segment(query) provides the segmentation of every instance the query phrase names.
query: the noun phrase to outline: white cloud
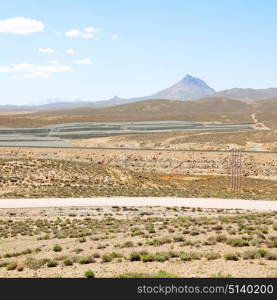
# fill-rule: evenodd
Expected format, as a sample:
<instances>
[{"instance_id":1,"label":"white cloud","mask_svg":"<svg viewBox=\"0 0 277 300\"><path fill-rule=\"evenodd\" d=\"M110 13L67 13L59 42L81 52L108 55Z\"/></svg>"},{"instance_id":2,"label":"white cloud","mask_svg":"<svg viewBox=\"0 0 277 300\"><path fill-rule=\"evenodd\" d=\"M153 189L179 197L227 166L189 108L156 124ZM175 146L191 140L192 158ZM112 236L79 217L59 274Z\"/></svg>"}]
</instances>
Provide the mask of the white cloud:
<instances>
[{"instance_id":1,"label":"white cloud","mask_svg":"<svg viewBox=\"0 0 277 300\"><path fill-rule=\"evenodd\" d=\"M51 53L52 54L57 52L53 49L49 48L39 48L39 52L46 53Z\"/></svg>"},{"instance_id":2,"label":"white cloud","mask_svg":"<svg viewBox=\"0 0 277 300\"><path fill-rule=\"evenodd\" d=\"M65 35L68 37L75 38L77 37L85 39L95 38L97 35L99 31L100 30L94 27L87 27L82 30L72 29L66 32Z\"/></svg>"},{"instance_id":3,"label":"white cloud","mask_svg":"<svg viewBox=\"0 0 277 300\"><path fill-rule=\"evenodd\" d=\"M98 29L94 27L88 27L84 29L85 32L92 33L98 33Z\"/></svg>"},{"instance_id":4,"label":"white cloud","mask_svg":"<svg viewBox=\"0 0 277 300\"><path fill-rule=\"evenodd\" d=\"M59 65L62 63L58 60L53 60L49 61L49 64Z\"/></svg>"},{"instance_id":5,"label":"white cloud","mask_svg":"<svg viewBox=\"0 0 277 300\"><path fill-rule=\"evenodd\" d=\"M86 65L92 64L92 60L88 58L86 58L84 59L77 60L73 63L77 64L81 64Z\"/></svg>"},{"instance_id":6,"label":"white cloud","mask_svg":"<svg viewBox=\"0 0 277 300\"><path fill-rule=\"evenodd\" d=\"M38 20L25 18L21 17L16 17L14 18L7 19L3 20L0 20L0 33L4 33L17 34L25 35L38 32L42 32L43 31L45 27L43 23L42 22Z\"/></svg>"},{"instance_id":7,"label":"white cloud","mask_svg":"<svg viewBox=\"0 0 277 300\"><path fill-rule=\"evenodd\" d=\"M77 53L77 51L72 49L67 49L65 52L68 54L72 55Z\"/></svg>"},{"instance_id":8,"label":"white cloud","mask_svg":"<svg viewBox=\"0 0 277 300\"><path fill-rule=\"evenodd\" d=\"M15 75L14 77L19 78L49 78L58 73L63 73L73 71L73 70L74 69L69 66L63 65L57 65L53 64L47 65L35 65L28 63L21 63L19 64L7 66L0 66L0 72L11 73Z\"/></svg>"},{"instance_id":9,"label":"white cloud","mask_svg":"<svg viewBox=\"0 0 277 300\"><path fill-rule=\"evenodd\" d=\"M120 37L116 34L113 34L112 36L112 40L118 40L119 38Z\"/></svg>"}]
</instances>

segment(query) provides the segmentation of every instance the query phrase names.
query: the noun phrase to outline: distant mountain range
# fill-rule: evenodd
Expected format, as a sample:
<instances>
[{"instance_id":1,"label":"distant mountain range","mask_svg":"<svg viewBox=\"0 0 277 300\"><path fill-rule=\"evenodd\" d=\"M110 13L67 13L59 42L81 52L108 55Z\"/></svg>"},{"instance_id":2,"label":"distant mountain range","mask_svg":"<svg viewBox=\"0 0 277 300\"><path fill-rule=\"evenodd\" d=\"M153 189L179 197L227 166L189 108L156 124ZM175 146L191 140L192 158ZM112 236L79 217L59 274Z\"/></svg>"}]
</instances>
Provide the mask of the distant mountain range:
<instances>
[{"instance_id":1,"label":"distant mountain range","mask_svg":"<svg viewBox=\"0 0 277 300\"><path fill-rule=\"evenodd\" d=\"M206 97L215 93L215 90L210 87L202 80L196 77L193 77L187 74L183 79L170 87L154 94L149 96L143 97L144 100L153 99L162 99L179 100L184 101L198 99Z\"/></svg>"},{"instance_id":2,"label":"distant mountain range","mask_svg":"<svg viewBox=\"0 0 277 300\"><path fill-rule=\"evenodd\" d=\"M187 74L183 79L170 87L148 96L125 99L116 96L108 100L96 101L68 100L64 99L60 100L59 98L47 101L47 103L38 105L26 105L22 106L12 105L0 105L0 110L5 111L28 110L40 110L71 109L85 107L105 107L126 104L146 100L156 99L190 101L209 97L216 98L228 98L247 101L254 101L273 98L277 98L277 88L260 89L242 88L236 88L220 91L216 91L212 88L204 81L196 77Z\"/></svg>"},{"instance_id":3,"label":"distant mountain range","mask_svg":"<svg viewBox=\"0 0 277 300\"><path fill-rule=\"evenodd\" d=\"M231 89L225 90L217 92L212 96L230 98L234 99L245 100L253 101L258 100L262 100L266 99L277 98L277 88L258 89L244 88L235 88Z\"/></svg>"}]
</instances>

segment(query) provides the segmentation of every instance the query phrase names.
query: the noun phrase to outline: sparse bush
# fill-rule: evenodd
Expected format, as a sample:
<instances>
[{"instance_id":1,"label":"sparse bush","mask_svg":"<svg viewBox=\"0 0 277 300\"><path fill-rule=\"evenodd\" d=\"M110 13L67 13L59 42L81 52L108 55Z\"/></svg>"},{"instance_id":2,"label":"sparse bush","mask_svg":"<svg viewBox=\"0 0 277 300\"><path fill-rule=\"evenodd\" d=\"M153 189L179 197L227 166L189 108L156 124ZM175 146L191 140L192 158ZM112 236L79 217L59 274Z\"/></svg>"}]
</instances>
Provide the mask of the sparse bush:
<instances>
[{"instance_id":1,"label":"sparse bush","mask_svg":"<svg viewBox=\"0 0 277 300\"><path fill-rule=\"evenodd\" d=\"M169 257L167 253L157 253L153 256L155 257L155 261L162 262L166 261L166 259L167 261Z\"/></svg>"},{"instance_id":2,"label":"sparse bush","mask_svg":"<svg viewBox=\"0 0 277 300\"><path fill-rule=\"evenodd\" d=\"M268 248L277 248L277 237L273 236L267 241L266 240L266 244Z\"/></svg>"},{"instance_id":3,"label":"sparse bush","mask_svg":"<svg viewBox=\"0 0 277 300\"><path fill-rule=\"evenodd\" d=\"M155 261L155 256L152 254L146 254L141 256L143 257L141 258L143 262L151 262Z\"/></svg>"},{"instance_id":4,"label":"sparse bush","mask_svg":"<svg viewBox=\"0 0 277 300\"><path fill-rule=\"evenodd\" d=\"M103 255L102 258L102 262L111 262L112 261L112 257L109 255Z\"/></svg>"},{"instance_id":5,"label":"sparse bush","mask_svg":"<svg viewBox=\"0 0 277 300\"><path fill-rule=\"evenodd\" d=\"M93 263L96 261L91 257L84 257L79 259L79 264L86 264Z\"/></svg>"},{"instance_id":6,"label":"sparse bush","mask_svg":"<svg viewBox=\"0 0 277 300\"><path fill-rule=\"evenodd\" d=\"M141 259L141 255L140 254L136 252L132 252L130 255L130 261L140 261Z\"/></svg>"},{"instance_id":7,"label":"sparse bush","mask_svg":"<svg viewBox=\"0 0 277 300\"><path fill-rule=\"evenodd\" d=\"M61 252L62 251L62 247L61 246L56 244L55 246L54 244L53 251L56 252Z\"/></svg>"},{"instance_id":8,"label":"sparse bush","mask_svg":"<svg viewBox=\"0 0 277 300\"><path fill-rule=\"evenodd\" d=\"M201 258L201 255L199 253L191 252L182 252L180 256L180 258L182 261L186 261L197 260Z\"/></svg>"},{"instance_id":9,"label":"sparse bush","mask_svg":"<svg viewBox=\"0 0 277 300\"><path fill-rule=\"evenodd\" d=\"M222 256L218 253L214 252L209 252L205 254L205 258L208 260L214 260L219 258Z\"/></svg>"},{"instance_id":10,"label":"sparse bush","mask_svg":"<svg viewBox=\"0 0 277 300\"><path fill-rule=\"evenodd\" d=\"M225 235L221 234L216 236L216 241L219 242L226 242L227 238Z\"/></svg>"},{"instance_id":11,"label":"sparse bush","mask_svg":"<svg viewBox=\"0 0 277 300\"><path fill-rule=\"evenodd\" d=\"M184 237L180 236L176 236L174 237L173 238L174 242L183 242L184 241Z\"/></svg>"},{"instance_id":12,"label":"sparse bush","mask_svg":"<svg viewBox=\"0 0 277 300\"><path fill-rule=\"evenodd\" d=\"M180 254L177 252L173 251L169 251L168 253L171 258L174 258L179 257Z\"/></svg>"},{"instance_id":13,"label":"sparse bush","mask_svg":"<svg viewBox=\"0 0 277 300\"><path fill-rule=\"evenodd\" d=\"M131 272L122 274L117 277L121 278L178 278L178 276L174 274L163 271L159 271L159 272L153 274L141 273Z\"/></svg>"},{"instance_id":14,"label":"sparse bush","mask_svg":"<svg viewBox=\"0 0 277 300\"><path fill-rule=\"evenodd\" d=\"M238 253L228 253L224 255L225 260L229 260L238 261L240 256Z\"/></svg>"},{"instance_id":15,"label":"sparse bush","mask_svg":"<svg viewBox=\"0 0 277 300\"><path fill-rule=\"evenodd\" d=\"M124 243L123 244L121 247L121 248L125 248L134 247L134 245L132 241L127 241Z\"/></svg>"},{"instance_id":16,"label":"sparse bush","mask_svg":"<svg viewBox=\"0 0 277 300\"><path fill-rule=\"evenodd\" d=\"M85 275L86 278L95 278L95 273L93 271L89 270L87 270L84 275Z\"/></svg>"},{"instance_id":17,"label":"sparse bush","mask_svg":"<svg viewBox=\"0 0 277 300\"><path fill-rule=\"evenodd\" d=\"M27 258L25 262L25 265L29 267L28 268L35 270L39 269L41 267L46 264L49 260L50 259L39 259L31 258Z\"/></svg>"},{"instance_id":18,"label":"sparse bush","mask_svg":"<svg viewBox=\"0 0 277 300\"><path fill-rule=\"evenodd\" d=\"M15 270L17 266L17 263L15 262L10 262L6 265L6 269L9 270Z\"/></svg>"},{"instance_id":19,"label":"sparse bush","mask_svg":"<svg viewBox=\"0 0 277 300\"><path fill-rule=\"evenodd\" d=\"M58 262L53 260L51 260L47 262L47 267L51 268L52 267L56 267L58 264Z\"/></svg>"},{"instance_id":20,"label":"sparse bush","mask_svg":"<svg viewBox=\"0 0 277 300\"><path fill-rule=\"evenodd\" d=\"M91 255L95 258L100 258L102 256L98 253L95 253Z\"/></svg>"},{"instance_id":21,"label":"sparse bush","mask_svg":"<svg viewBox=\"0 0 277 300\"><path fill-rule=\"evenodd\" d=\"M208 238L204 243L204 245L215 245L217 242L217 240L215 236L212 236Z\"/></svg>"},{"instance_id":22,"label":"sparse bush","mask_svg":"<svg viewBox=\"0 0 277 300\"><path fill-rule=\"evenodd\" d=\"M242 247L249 246L249 242L245 240L237 238L232 238L234 239L229 239L227 240L227 244L234 247Z\"/></svg>"},{"instance_id":23,"label":"sparse bush","mask_svg":"<svg viewBox=\"0 0 277 300\"><path fill-rule=\"evenodd\" d=\"M255 250L247 250L249 251L245 251L242 255L242 258L246 260L249 259L257 259L261 257L261 253L260 255L259 251Z\"/></svg>"},{"instance_id":24,"label":"sparse bush","mask_svg":"<svg viewBox=\"0 0 277 300\"><path fill-rule=\"evenodd\" d=\"M73 260L69 258L66 258L63 263L64 263L65 266L72 266L73 264Z\"/></svg>"},{"instance_id":25,"label":"sparse bush","mask_svg":"<svg viewBox=\"0 0 277 300\"><path fill-rule=\"evenodd\" d=\"M266 252L265 258L268 260L277 260L277 254L269 252L267 254Z\"/></svg>"}]
</instances>

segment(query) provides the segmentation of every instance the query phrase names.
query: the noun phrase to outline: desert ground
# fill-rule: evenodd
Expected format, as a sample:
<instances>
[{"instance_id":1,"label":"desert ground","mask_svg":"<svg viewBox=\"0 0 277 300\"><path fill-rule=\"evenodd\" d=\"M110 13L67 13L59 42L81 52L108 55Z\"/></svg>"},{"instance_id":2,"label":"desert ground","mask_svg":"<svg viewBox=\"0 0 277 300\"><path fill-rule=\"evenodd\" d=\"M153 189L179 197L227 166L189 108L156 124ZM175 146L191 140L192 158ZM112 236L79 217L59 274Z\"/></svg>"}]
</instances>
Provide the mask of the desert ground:
<instances>
[{"instance_id":1,"label":"desert ground","mask_svg":"<svg viewBox=\"0 0 277 300\"><path fill-rule=\"evenodd\" d=\"M55 197L59 198L78 197L132 196L139 197L183 197L214 198L234 198L264 200L277 200L277 158L275 154L243 153L241 176L241 190L239 194L230 188L229 159L230 153L197 152L145 151L96 150L82 149L44 149L22 148L0 148L0 181L1 187L0 198L47 198Z\"/></svg>"},{"instance_id":2,"label":"desert ground","mask_svg":"<svg viewBox=\"0 0 277 300\"><path fill-rule=\"evenodd\" d=\"M71 145L81 147L105 147L124 148L128 147L141 148L179 149L196 150L225 150L238 149L248 151L262 151L277 152L277 131L268 129L269 130L258 130L248 131L244 130L230 131L203 131L191 132L185 131L161 133L138 134L104 137L81 139L73 139L67 140Z\"/></svg>"},{"instance_id":3,"label":"desert ground","mask_svg":"<svg viewBox=\"0 0 277 300\"><path fill-rule=\"evenodd\" d=\"M81 277L90 276L90 269L96 277L275 277L277 273L276 231L277 227L277 211L260 211L192 208L182 207L136 207L118 206L106 207L89 207L1 209L0 232L1 236L0 251L0 277Z\"/></svg>"}]
</instances>

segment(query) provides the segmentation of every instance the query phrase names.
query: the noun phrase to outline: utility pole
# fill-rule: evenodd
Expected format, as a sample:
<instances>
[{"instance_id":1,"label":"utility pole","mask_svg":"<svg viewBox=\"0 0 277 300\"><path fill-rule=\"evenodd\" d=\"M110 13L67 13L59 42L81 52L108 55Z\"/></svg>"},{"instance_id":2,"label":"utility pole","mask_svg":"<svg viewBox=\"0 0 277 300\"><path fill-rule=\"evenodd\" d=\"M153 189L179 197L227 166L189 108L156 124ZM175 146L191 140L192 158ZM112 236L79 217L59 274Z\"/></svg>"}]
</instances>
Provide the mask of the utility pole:
<instances>
[{"instance_id":1,"label":"utility pole","mask_svg":"<svg viewBox=\"0 0 277 300\"><path fill-rule=\"evenodd\" d=\"M237 150L233 149L229 158L229 162L230 182L230 188L236 192L236 193L240 193L241 191L241 184L242 164L242 154L240 150Z\"/></svg>"}]
</instances>

